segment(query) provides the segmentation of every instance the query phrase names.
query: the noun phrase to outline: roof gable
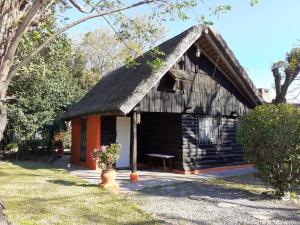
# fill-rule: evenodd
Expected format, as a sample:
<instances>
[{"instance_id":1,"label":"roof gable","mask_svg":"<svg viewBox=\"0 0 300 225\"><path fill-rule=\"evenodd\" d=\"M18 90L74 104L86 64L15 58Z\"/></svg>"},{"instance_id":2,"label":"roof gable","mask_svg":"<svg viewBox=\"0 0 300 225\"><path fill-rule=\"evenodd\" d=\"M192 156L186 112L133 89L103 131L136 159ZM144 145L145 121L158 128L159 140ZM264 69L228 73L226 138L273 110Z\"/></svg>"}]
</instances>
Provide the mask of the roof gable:
<instances>
[{"instance_id":1,"label":"roof gable","mask_svg":"<svg viewBox=\"0 0 300 225\"><path fill-rule=\"evenodd\" d=\"M148 52L136 59L138 66L130 67L123 66L103 78L81 99L76 103L72 105L70 109L66 111L62 118L67 119L81 115L97 113L104 114L128 114L162 77L166 73L169 71L174 64L200 37L208 27L204 25L198 25L189 29L158 46L159 50L165 54L162 58L164 62L160 69L155 72L147 63L152 56L150 52ZM233 54L231 56L237 61Z\"/></svg>"}]
</instances>

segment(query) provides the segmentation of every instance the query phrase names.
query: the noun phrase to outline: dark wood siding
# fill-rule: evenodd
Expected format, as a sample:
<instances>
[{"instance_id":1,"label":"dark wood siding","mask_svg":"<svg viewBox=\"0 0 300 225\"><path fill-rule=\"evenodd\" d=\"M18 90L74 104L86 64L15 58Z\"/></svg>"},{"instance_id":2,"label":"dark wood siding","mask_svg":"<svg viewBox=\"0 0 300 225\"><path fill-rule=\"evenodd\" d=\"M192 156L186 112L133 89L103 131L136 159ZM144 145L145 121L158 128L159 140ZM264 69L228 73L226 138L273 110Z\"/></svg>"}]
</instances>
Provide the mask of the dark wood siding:
<instances>
[{"instance_id":1,"label":"dark wood siding","mask_svg":"<svg viewBox=\"0 0 300 225\"><path fill-rule=\"evenodd\" d=\"M235 138L236 134L237 125L238 117L220 117L220 142L217 144L206 144L208 145L200 144L199 141L198 132L199 128L198 119L202 116L190 114L185 114L182 118L182 127L183 149L183 166L185 170L194 170L212 167L228 165L233 165L240 164L245 162L243 158L244 153L242 147L237 143Z\"/></svg>"},{"instance_id":2,"label":"dark wood siding","mask_svg":"<svg viewBox=\"0 0 300 225\"><path fill-rule=\"evenodd\" d=\"M141 124L138 125L138 163L148 163L149 158L147 156L148 153L157 153L164 154L173 155L176 157L173 161L173 167L179 169L183 170L182 163L182 147L181 114L152 113L141 113Z\"/></svg>"},{"instance_id":3,"label":"dark wood siding","mask_svg":"<svg viewBox=\"0 0 300 225\"><path fill-rule=\"evenodd\" d=\"M175 87L172 91L166 84L164 77L156 84L140 102L135 109L142 112L142 123L138 129L138 146L139 150L138 155L140 162L147 162L146 153L163 153L176 155L176 169L193 170L218 166L231 165L244 163L243 157L244 153L242 148L236 141L236 125L238 118L248 112L253 106L215 66L203 54L199 57L196 57L196 47L192 46L174 65L172 69L183 70L188 79L181 80L183 87L179 90ZM218 117L218 141L208 142L204 145L199 139L199 117L204 116Z\"/></svg>"},{"instance_id":4,"label":"dark wood siding","mask_svg":"<svg viewBox=\"0 0 300 225\"><path fill-rule=\"evenodd\" d=\"M252 106L236 89L214 65L202 54L200 58L196 58L196 49L193 45L173 67L176 69L182 69L188 74L193 81L191 82L183 82L183 91L175 91L171 92L166 90L164 91L159 81L140 102L136 108L137 109L144 112L161 112L184 113L209 114L213 115L219 113L224 116L241 115L245 114Z\"/></svg>"},{"instance_id":5,"label":"dark wood siding","mask_svg":"<svg viewBox=\"0 0 300 225\"><path fill-rule=\"evenodd\" d=\"M101 132L100 137L101 135L101 139L100 141L101 145L109 145L116 142L116 117L114 116L102 116L101 119Z\"/></svg>"}]
</instances>

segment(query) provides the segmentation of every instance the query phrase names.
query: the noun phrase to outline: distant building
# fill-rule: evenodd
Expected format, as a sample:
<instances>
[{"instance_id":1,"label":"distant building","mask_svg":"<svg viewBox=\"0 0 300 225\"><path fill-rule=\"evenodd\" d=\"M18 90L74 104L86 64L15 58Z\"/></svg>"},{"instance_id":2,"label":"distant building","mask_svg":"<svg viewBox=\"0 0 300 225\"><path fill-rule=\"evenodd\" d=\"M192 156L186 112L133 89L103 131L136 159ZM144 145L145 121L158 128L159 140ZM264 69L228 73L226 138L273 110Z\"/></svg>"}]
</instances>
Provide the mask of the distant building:
<instances>
[{"instance_id":1,"label":"distant building","mask_svg":"<svg viewBox=\"0 0 300 225\"><path fill-rule=\"evenodd\" d=\"M272 102L272 98L270 93L270 89L263 88L259 88L257 89L258 95L264 103L270 103Z\"/></svg>"}]
</instances>

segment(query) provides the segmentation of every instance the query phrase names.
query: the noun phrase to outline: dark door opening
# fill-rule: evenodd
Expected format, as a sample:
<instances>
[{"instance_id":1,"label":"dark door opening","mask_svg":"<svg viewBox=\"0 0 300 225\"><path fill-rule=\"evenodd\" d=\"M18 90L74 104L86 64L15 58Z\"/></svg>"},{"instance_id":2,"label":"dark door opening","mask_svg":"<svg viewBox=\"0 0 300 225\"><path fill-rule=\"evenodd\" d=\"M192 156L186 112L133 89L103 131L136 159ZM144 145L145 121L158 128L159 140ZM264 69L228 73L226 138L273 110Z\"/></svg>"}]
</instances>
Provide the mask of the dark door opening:
<instances>
[{"instance_id":1,"label":"dark door opening","mask_svg":"<svg viewBox=\"0 0 300 225\"><path fill-rule=\"evenodd\" d=\"M86 118L82 118L81 121L81 131L80 148L80 161L83 161L83 163L86 159L86 140L87 124L87 120Z\"/></svg>"}]
</instances>

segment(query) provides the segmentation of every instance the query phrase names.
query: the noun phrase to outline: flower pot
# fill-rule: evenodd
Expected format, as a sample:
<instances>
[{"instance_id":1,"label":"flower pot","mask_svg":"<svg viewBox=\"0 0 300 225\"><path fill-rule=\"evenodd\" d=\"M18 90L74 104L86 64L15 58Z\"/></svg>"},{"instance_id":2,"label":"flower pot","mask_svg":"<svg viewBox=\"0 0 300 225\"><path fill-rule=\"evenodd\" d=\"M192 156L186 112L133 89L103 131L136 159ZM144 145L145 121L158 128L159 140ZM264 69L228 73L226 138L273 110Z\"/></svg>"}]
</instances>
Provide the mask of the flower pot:
<instances>
[{"instance_id":1,"label":"flower pot","mask_svg":"<svg viewBox=\"0 0 300 225\"><path fill-rule=\"evenodd\" d=\"M111 186L115 185L116 174L116 170L112 169L108 169L110 170L102 170L101 177L101 186L103 187L107 186Z\"/></svg>"}]
</instances>

